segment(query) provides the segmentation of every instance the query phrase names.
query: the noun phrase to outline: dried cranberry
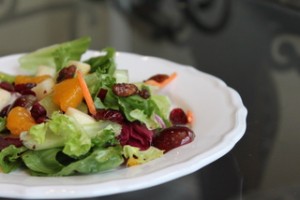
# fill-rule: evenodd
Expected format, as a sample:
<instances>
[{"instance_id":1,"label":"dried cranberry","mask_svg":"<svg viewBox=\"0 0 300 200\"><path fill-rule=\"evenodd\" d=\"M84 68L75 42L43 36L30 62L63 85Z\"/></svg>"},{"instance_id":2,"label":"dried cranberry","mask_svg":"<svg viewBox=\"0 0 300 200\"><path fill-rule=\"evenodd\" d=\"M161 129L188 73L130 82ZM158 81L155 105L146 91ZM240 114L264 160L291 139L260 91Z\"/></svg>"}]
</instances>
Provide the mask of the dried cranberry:
<instances>
[{"instance_id":1,"label":"dried cranberry","mask_svg":"<svg viewBox=\"0 0 300 200\"><path fill-rule=\"evenodd\" d=\"M125 123L122 125L122 129L121 133L118 137L119 140L121 145L130 145L135 147L139 147L141 150L145 150L148 149L151 145L153 137L154 134L152 130L147 129L147 127L139 122L135 121L136 122L131 122Z\"/></svg>"},{"instance_id":2,"label":"dried cranberry","mask_svg":"<svg viewBox=\"0 0 300 200\"><path fill-rule=\"evenodd\" d=\"M57 84L58 83L64 80L69 79L74 77L76 71L76 67L75 65L71 65L69 66L64 68L59 72L56 82L57 80Z\"/></svg>"},{"instance_id":3,"label":"dried cranberry","mask_svg":"<svg viewBox=\"0 0 300 200\"><path fill-rule=\"evenodd\" d=\"M35 119L35 122L39 124L42 123L47 122L45 121L49 118L47 116L43 116L41 117L37 117L39 118Z\"/></svg>"},{"instance_id":4,"label":"dried cranberry","mask_svg":"<svg viewBox=\"0 0 300 200\"><path fill-rule=\"evenodd\" d=\"M169 118L172 124L175 125L181 125L179 124L183 125L188 123L188 119L186 113L180 108L174 108L170 113Z\"/></svg>"},{"instance_id":5,"label":"dried cranberry","mask_svg":"<svg viewBox=\"0 0 300 200\"><path fill-rule=\"evenodd\" d=\"M169 76L165 74L159 74L155 75L149 78L148 80L153 80L159 83L160 83L169 78Z\"/></svg>"},{"instance_id":6,"label":"dried cranberry","mask_svg":"<svg viewBox=\"0 0 300 200\"><path fill-rule=\"evenodd\" d=\"M178 147L189 143L193 141L195 137L195 135L193 131L187 127L183 126L173 126L168 128L167 128L158 133L158 135L154 137L152 145L157 148L165 151L166 152Z\"/></svg>"},{"instance_id":7,"label":"dried cranberry","mask_svg":"<svg viewBox=\"0 0 300 200\"><path fill-rule=\"evenodd\" d=\"M38 123L46 122L44 121L47 119L46 115L47 117L47 113L46 109L39 103L37 102L33 104L31 110L30 109L31 115L35 120Z\"/></svg>"},{"instance_id":8,"label":"dried cranberry","mask_svg":"<svg viewBox=\"0 0 300 200\"><path fill-rule=\"evenodd\" d=\"M124 122L124 118L123 114L119 111L110 109L97 109L97 111L95 115L94 116L95 119L98 120L107 120L118 123L122 123Z\"/></svg>"},{"instance_id":9,"label":"dried cranberry","mask_svg":"<svg viewBox=\"0 0 300 200\"><path fill-rule=\"evenodd\" d=\"M1 150L11 145L13 145L17 147L21 147L23 145L22 142L19 137L0 137L0 150Z\"/></svg>"},{"instance_id":10,"label":"dried cranberry","mask_svg":"<svg viewBox=\"0 0 300 200\"><path fill-rule=\"evenodd\" d=\"M101 88L97 95L97 97L98 97L102 100L100 101L104 101L105 98L108 90L107 89Z\"/></svg>"},{"instance_id":11,"label":"dried cranberry","mask_svg":"<svg viewBox=\"0 0 300 200\"><path fill-rule=\"evenodd\" d=\"M15 101L12 106L12 107L16 107L18 106L22 107L29 108L36 102L37 98L33 95L23 95L21 96L15 100Z\"/></svg>"},{"instance_id":12,"label":"dried cranberry","mask_svg":"<svg viewBox=\"0 0 300 200\"><path fill-rule=\"evenodd\" d=\"M37 85L35 84L37 83L25 83L23 84L17 84L14 86L15 90L15 91L20 93L25 90L30 90Z\"/></svg>"},{"instance_id":13,"label":"dried cranberry","mask_svg":"<svg viewBox=\"0 0 300 200\"><path fill-rule=\"evenodd\" d=\"M114 84L112 88L113 93L118 96L122 97L126 97L136 94L138 91L138 89L136 85L128 83L116 83L118 84Z\"/></svg>"},{"instance_id":14,"label":"dried cranberry","mask_svg":"<svg viewBox=\"0 0 300 200\"><path fill-rule=\"evenodd\" d=\"M29 95L36 96L36 93L34 91L30 90L22 90L24 91L20 92L20 94L25 95Z\"/></svg>"},{"instance_id":15,"label":"dried cranberry","mask_svg":"<svg viewBox=\"0 0 300 200\"><path fill-rule=\"evenodd\" d=\"M3 81L3 82L0 83L0 88L1 88L7 91L12 92L14 91L14 87L11 83Z\"/></svg>"}]
</instances>

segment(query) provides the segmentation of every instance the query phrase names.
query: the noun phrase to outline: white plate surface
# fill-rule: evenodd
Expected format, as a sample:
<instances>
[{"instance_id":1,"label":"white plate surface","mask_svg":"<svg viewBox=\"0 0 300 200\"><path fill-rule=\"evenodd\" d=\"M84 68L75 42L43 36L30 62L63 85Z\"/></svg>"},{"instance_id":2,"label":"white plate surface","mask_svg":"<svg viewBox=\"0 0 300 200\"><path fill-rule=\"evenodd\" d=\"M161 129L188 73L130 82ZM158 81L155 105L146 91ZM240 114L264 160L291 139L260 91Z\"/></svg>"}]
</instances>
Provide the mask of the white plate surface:
<instances>
[{"instance_id":1,"label":"white plate surface","mask_svg":"<svg viewBox=\"0 0 300 200\"><path fill-rule=\"evenodd\" d=\"M211 75L199 71L192 67L179 64L166 60L158 58L138 55L128 53L118 52L116 56L117 67L121 69L129 69L130 81L139 81L144 80L153 75L160 73L168 73L177 72L178 78L171 84L166 87L162 92L170 96L171 100L176 104L188 110L192 110L195 119L192 128L196 135L195 140L189 144L170 151L161 158L155 160L143 165L127 168L119 168L115 170L103 173L87 175L64 177L36 177L30 176L21 170L8 174L0 173L0 197L36 199L53 199L58 198L62 199L101 196L131 191L145 188L164 183L196 171L219 158L231 150L244 134L246 127L246 121L247 111L242 102L241 98L237 92L230 88L221 80ZM13 55L0 58L0 71L12 74L20 73L17 60L20 55ZM89 51L84 55L83 59L93 56L100 53L93 51Z\"/></svg>"}]
</instances>

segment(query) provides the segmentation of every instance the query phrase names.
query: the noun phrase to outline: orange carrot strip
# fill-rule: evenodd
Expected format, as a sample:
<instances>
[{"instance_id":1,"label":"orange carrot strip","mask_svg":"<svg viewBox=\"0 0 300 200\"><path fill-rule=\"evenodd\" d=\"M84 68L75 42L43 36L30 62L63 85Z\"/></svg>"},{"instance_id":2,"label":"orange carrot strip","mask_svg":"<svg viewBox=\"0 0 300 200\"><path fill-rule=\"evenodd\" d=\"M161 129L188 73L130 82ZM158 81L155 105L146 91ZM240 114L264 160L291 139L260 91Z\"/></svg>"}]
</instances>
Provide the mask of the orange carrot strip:
<instances>
[{"instance_id":1,"label":"orange carrot strip","mask_svg":"<svg viewBox=\"0 0 300 200\"><path fill-rule=\"evenodd\" d=\"M85 100L90 113L93 115L97 114L96 113L96 109L92 98L86 83L84 79L84 77L81 71L79 70L77 70L77 76L79 83L80 87L81 87L83 95Z\"/></svg>"},{"instance_id":2,"label":"orange carrot strip","mask_svg":"<svg viewBox=\"0 0 300 200\"><path fill-rule=\"evenodd\" d=\"M153 86L161 87L161 84L158 82L154 80L148 80L143 83Z\"/></svg>"},{"instance_id":3,"label":"orange carrot strip","mask_svg":"<svg viewBox=\"0 0 300 200\"><path fill-rule=\"evenodd\" d=\"M146 84L154 86L157 86L161 88L165 87L167 85L177 77L177 73L175 72L173 73L166 79L162 82L160 83L154 80L150 80L152 79L145 81Z\"/></svg>"},{"instance_id":4,"label":"orange carrot strip","mask_svg":"<svg viewBox=\"0 0 300 200\"><path fill-rule=\"evenodd\" d=\"M188 123L190 123L191 124L194 120L194 116L192 112L193 111L188 111L186 112Z\"/></svg>"},{"instance_id":5,"label":"orange carrot strip","mask_svg":"<svg viewBox=\"0 0 300 200\"><path fill-rule=\"evenodd\" d=\"M165 80L161 83L161 87L164 87L172 81L177 77L177 73L175 72L173 73Z\"/></svg>"}]
</instances>

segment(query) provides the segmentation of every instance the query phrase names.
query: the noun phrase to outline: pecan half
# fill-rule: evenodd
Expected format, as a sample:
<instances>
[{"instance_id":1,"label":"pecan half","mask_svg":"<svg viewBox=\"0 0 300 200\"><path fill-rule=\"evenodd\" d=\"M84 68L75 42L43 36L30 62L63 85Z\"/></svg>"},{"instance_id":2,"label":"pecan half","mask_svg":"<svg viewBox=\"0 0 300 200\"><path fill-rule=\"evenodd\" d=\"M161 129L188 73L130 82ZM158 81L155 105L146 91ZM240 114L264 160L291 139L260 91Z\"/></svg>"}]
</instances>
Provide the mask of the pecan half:
<instances>
[{"instance_id":1,"label":"pecan half","mask_svg":"<svg viewBox=\"0 0 300 200\"><path fill-rule=\"evenodd\" d=\"M136 85L128 83L116 83L118 84L114 84L112 88L113 93L118 96L122 97L126 97L136 94L138 91L138 89Z\"/></svg>"}]
</instances>

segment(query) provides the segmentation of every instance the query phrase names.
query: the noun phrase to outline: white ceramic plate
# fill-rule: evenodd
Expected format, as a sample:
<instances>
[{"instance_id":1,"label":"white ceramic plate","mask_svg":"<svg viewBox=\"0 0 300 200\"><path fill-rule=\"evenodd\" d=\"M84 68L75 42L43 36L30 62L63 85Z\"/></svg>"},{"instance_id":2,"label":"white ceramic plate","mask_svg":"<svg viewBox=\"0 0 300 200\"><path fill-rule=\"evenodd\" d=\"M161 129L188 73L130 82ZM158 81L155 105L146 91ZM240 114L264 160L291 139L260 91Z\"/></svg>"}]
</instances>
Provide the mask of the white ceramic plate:
<instances>
[{"instance_id":1,"label":"white ceramic plate","mask_svg":"<svg viewBox=\"0 0 300 200\"><path fill-rule=\"evenodd\" d=\"M140 81L158 73L164 73L169 74L173 72L178 72L178 78L171 84L166 87L163 92L168 95L174 103L186 109L193 111L195 120L192 127L196 135L195 140L189 144L170 151L161 158L155 160L143 165L127 168L119 168L113 171L98 174L64 177L33 177L20 170L9 174L0 173L0 197L37 199L74 198L100 196L136 190L164 183L196 171L214 161L230 151L233 147L244 134L246 127L246 118L247 112L238 93L229 87L221 80L213 76L199 71L192 67L179 64L159 58L150 57L118 52L116 56L116 60L118 68L129 69L130 81ZM20 55L13 55L0 58L0 71L13 74L20 73L17 60ZM94 51L90 51L84 55L83 59L93 56L100 53Z\"/></svg>"}]
</instances>

